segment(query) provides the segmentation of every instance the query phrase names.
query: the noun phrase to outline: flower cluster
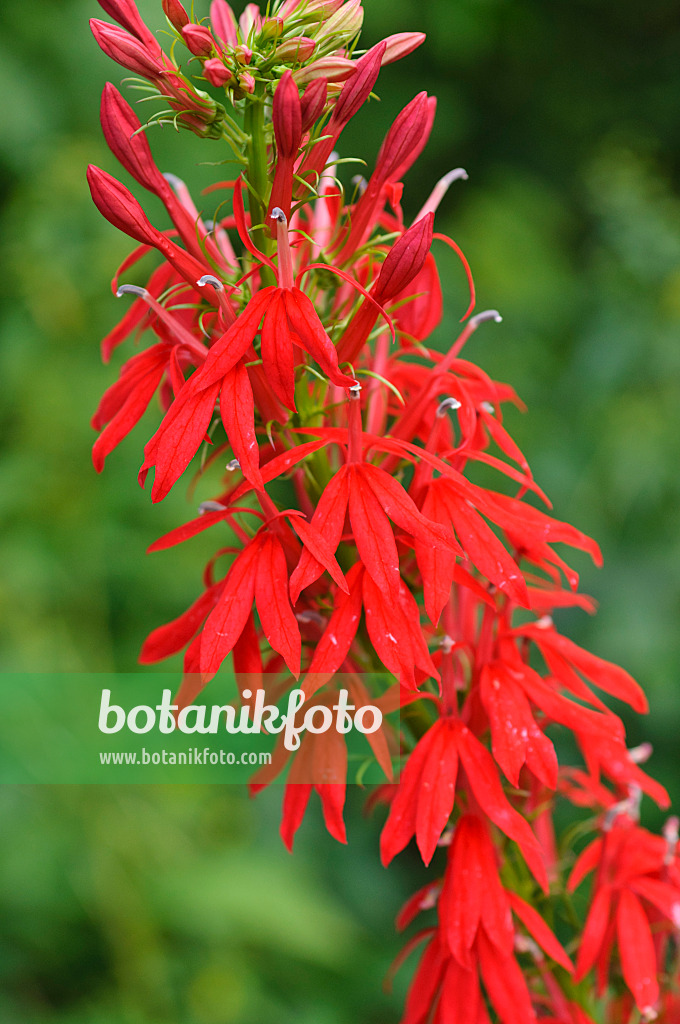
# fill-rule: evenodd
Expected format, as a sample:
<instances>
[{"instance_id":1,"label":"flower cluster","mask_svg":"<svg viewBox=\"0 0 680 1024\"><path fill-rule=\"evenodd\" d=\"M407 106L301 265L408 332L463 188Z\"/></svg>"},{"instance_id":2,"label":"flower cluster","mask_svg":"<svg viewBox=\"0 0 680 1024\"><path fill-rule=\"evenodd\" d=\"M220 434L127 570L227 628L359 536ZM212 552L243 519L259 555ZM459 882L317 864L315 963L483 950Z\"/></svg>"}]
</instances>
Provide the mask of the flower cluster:
<instances>
[{"instance_id":1,"label":"flower cluster","mask_svg":"<svg viewBox=\"0 0 680 1024\"><path fill-rule=\"evenodd\" d=\"M601 559L594 541L536 507L547 500L503 423L503 407L519 398L460 354L474 330L501 317L494 311L475 314L470 270L455 241L434 230L438 206L461 168L444 176L409 224L402 209L403 179L429 139L436 101L421 91L401 111L385 136L370 176L346 182L339 169L342 130L370 99L382 65L406 55L423 41L422 33L397 33L363 53L356 48L363 15L360 0L280 0L263 13L250 3L238 20L225 0L212 0L209 23L192 21L180 0L162 0L174 41L168 55L142 21L132 0L99 0L116 25L93 19L93 33L103 50L170 106L153 117L225 143L238 169L234 180L214 182L220 201L212 221L203 216L182 180L156 169L144 128L114 85L104 88L100 118L109 147L129 174L164 204L171 226L157 229L127 187L95 166L87 172L93 199L104 217L139 244L114 277L113 291L134 301L102 344L105 361L128 337L151 333L154 343L128 358L94 415L96 469L138 422L155 395L162 415L142 454L141 484L153 469L152 501L161 501L191 465L204 480L221 464L227 471L196 518L159 539L149 550L168 548L214 527L218 549L204 571L202 592L187 610L149 635L140 654L145 665L185 651L179 707L189 705L228 659L239 679L259 679L273 701L298 684L308 698L332 701L340 672L357 707L372 702L402 713L399 732L372 740L379 764L401 763L401 781L376 788L370 802L389 806L380 846L385 866L414 839L425 865L435 862L437 875L405 905L397 924L405 930L423 912L429 920L405 945L404 958L424 942L402 1024L513 1024L680 1019L670 982L677 974L680 880L676 822L656 837L638 825L641 794L666 807L666 793L639 765L648 751L627 749L622 721L600 698L599 690L644 713L645 696L627 672L585 651L557 631L551 614L564 606L595 610L559 551L566 545ZM347 752L342 735L307 735L293 757L281 746L252 783L256 791L287 767L281 835L290 848L315 788L330 833L343 842ZM431 348L429 339L442 317L442 291L432 248L434 239L456 250L469 283L470 303L459 338ZM594 838L576 858L555 833L553 812L558 799L589 810ZM584 762L578 769L560 766L554 742L568 731ZM144 287L118 282L149 252L160 256ZM499 491L475 484L468 471L478 462L498 472ZM377 671L393 679L385 693L368 692ZM592 874L588 899L570 896ZM177 63L183 45L191 74ZM194 82L222 91L218 100Z\"/></svg>"}]
</instances>

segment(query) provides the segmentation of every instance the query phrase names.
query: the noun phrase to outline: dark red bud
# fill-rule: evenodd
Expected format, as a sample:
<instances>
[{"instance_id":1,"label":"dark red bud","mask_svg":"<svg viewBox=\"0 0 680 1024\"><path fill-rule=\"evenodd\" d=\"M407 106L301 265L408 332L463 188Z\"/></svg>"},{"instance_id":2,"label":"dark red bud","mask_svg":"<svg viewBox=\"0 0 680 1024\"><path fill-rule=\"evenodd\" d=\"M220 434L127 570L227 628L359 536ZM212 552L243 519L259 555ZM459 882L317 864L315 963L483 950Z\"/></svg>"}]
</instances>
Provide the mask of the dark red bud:
<instances>
[{"instance_id":1,"label":"dark red bud","mask_svg":"<svg viewBox=\"0 0 680 1024\"><path fill-rule=\"evenodd\" d=\"M302 132L306 133L321 116L326 105L328 88L327 87L327 80L324 78L314 79L307 87L301 99Z\"/></svg>"},{"instance_id":2,"label":"dark red bud","mask_svg":"<svg viewBox=\"0 0 680 1024\"><path fill-rule=\"evenodd\" d=\"M159 63L155 56L150 54L144 44L138 39L114 25L95 19L90 19L90 26L97 42L105 54L128 70L154 80L159 74L161 70Z\"/></svg>"},{"instance_id":3,"label":"dark red bud","mask_svg":"<svg viewBox=\"0 0 680 1024\"><path fill-rule=\"evenodd\" d=\"M420 140L429 118L429 110L426 92L421 92L401 111L390 128L381 148L376 163L375 174L385 180L389 179L392 174L415 148Z\"/></svg>"},{"instance_id":4,"label":"dark red bud","mask_svg":"<svg viewBox=\"0 0 680 1024\"><path fill-rule=\"evenodd\" d=\"M180 0L162 0L162 6L168 20L178 32L181 32L182 28L190 22L190 19Z\"/></svg>"},{"instance_id":5,"label":"dark red bud","mask_svg":"<svg viewBox=\"0 0 680 1024\"><path fill-rule=\"evenodd\" d=\"M183 26L181 30L182 37L190 51L196 56L209 56L216 47L214 40L209 30L205 27L197 24L190 23Z\"/></svg>"},{"instance_id":6,"label":"dark red bud","mask_svg":"<svg viewBox=\"0 0 680 1024\"><path fill-rule=\"evenodd\" d=\"M410 227L395 244L385 259L372 294L377 301L383 303L393 298L409 285L423 267L432 243L434 219L434 213L429 213Z\"/></svg>"},{"instance_id":7,"label":"dark red bud","mask_svg":"<svg viewBox=\"0 0 680 1024\"><path fill-rule=\"evenodd\" d=\"M131 107L111 83L106 83L102 95L100 115L103 132L110 149L125 169L141 184L152 192L165 191L167 187L162 175L154 163L145 133L139 131L140 123Z\"/></svg>"},{"instance_id":8,"label":"dark red bud","mask_svg":"<svg viewBox=\"0 0 680 1024\"><path fill-rule=\"evenodd\" d=\"M218 58L211 58L206 60L203 66L204 75L211 84L216 87L221 87L231 80L233 76L228 68Z\"/></svg>"},{"instance_id":9,"label":"dark red bud","mask_svg":"<svg viewBox=\"0 0 680 1024\"><path fill-rule=\"evenodd\" d=\"M274 95L272 114L278 157L291 159L296 156L300 145L302 133L302 125L301 104L298 89L290 71L286 71L280 81Z\"/></svg>"},{"instance_id":10,"label":"dark red bud","mask_svg":"<svg viewBox=\"0 0 680 1024\"><path fill-rule=\"evenodd\" d=\"M368 51L357 63L355 72L343 87L334 108L328 130L336 130L348 123L368 98L377 79L387 43L381 42Z\"/></svg>"},{"instance_id":11,"label":"dark red bud","mask_svg":"<svg viewBox=\"0 0 680 1024\"><path fill-rule=\"evenodd\" d=\"M107 173L94 165L89 165L87 172L87 178L94 203L105 218L117 228L141 243L155 245L159 234L146 217L140 205L125 186Z\"/></svg>"},{"instance_id":12,"label":"dark red bud","mask_svg":"<svg viewBox=\"0 0 680 1024\"><path fill-rule=\"evenodd\" d=\"M99 5L105 12L145 45L149 52L155 56L159 56L162 51L159 43L143 21L133 0L99 0Z\"/></svg>"}]
</instances>

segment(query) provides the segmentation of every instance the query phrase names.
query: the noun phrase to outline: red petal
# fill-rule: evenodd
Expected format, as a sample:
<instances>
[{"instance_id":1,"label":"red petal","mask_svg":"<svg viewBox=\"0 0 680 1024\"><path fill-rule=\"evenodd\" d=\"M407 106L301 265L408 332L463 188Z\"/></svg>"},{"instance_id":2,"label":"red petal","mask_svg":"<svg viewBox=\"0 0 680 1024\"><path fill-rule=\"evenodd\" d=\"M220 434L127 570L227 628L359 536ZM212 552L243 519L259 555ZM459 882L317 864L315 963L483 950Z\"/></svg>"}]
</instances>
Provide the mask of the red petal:
<instances>
[{"instance_id":1,"label":"red petal","mask_svg":"<svg viewBox=\"0 0 680 1024\"><path fill-rule=\"evenodd\" d=\"M219 388L218 384L196 393L188 382L169 410L160 427L145 449L145 460L142 471L155 464L156 468L151 500L158 502L164 498L181 475L195 454L203 439L212 417Z\"/></svg>"},{"instance_id":2,"label":"red petal","mask_svg":"<svg viewBox=\"0 0 680 1024\"><path fill-rule=\"evenodd\" d=\"M283 297L288 293L277 290L273 300L266 313L261 334L262 343L261 352L266 377L274 393L284 406L295 411L295 363L293 353L297 338L291 333Z\"/></svg>"},{"instance_id":3,"label":"red petal","mask_svg":"<svg viewBox=\"0 0 680 1024\"><path fill-rule=\"evenodd\" d=\"M457 498L454 494L452 488L445 488L443 494L457 535L466 554L483 575L514 602L528 608L529 600L524 580L520 570L503 545L483 519L466 500Z\"/></svg>"},{"instance_id":4,"label":"red petal","mask_svg":"<svg viewBox=\"0 0 680 1024\"><path fill-rule=\"evenodd\" d=\"M611 905L611 887L603 884L595 893L584 928L578 953L574 981L577 983L581 981L594 965L603 943L608 924Z\"/></svg>"},{"instance_id":5,"label":"red petal","mask_svg":"<svg viewBox=\"0 0 680 1024\"><path fill-rule=\"evenodd\" d=\"M342 535L348 501L349 487L346 467L343 466L330 481L321 496L311 522L313 527L325 537L329 549L335 554ZM296 603L302 590L318 579L325 566L316 559L311 551L305 548L302 553L298 564L291 577L291 600Z\"/></svg>"},{"instance_id":6,"label":"red petal","mask_svg":"<svg viewBox=\"0 0 680 1024\"><path fill-rule=\"evenodd\" d=\"M291 608L288 596L288 577L286 559L280 541L272 535L268 535L263 543L261 554L258 560L255 587L255 598L263 630L273 649L282 655L292 674L297 677L300 671L301 641L299 626Z\"/></svg>"},{"instance_id":7,"label":"red petal","mask_svg":"<svg viewBox=\"0 0 680 1024\"><path fill-rule=\"evenodd\" d=\"M382 862L385 867L407 844L415 832L417 807L423 769L429 758L429 752L437 737L437 733L442 727L442 719L431 727L419 741L409 757L402 771L396 794L392 802L388 818L382 831L380 845Z\"/></svg>"},{"instance_id":8,"label":"red petal","mask_svg":"<svg viewBox=\"0 0 680 1024\"><path fill-rule=\"evenodd\" d=\"M659 987L657 977L657 964L654 943L648 919L637 897L626 888L620 892L617 914L617 934L619 951L624 979L634 998L637 1006L641 1013L646 1015L646 1011L654 1007L659 998Z\"/></svg>"},{"instance_id":9,"label":"red petal","mask_svg":"<svg viewBox=\"0 0 680 1024\"><path fill-rule=\"evenodd\" d=\"M202 623L215 604L223 584L221 580L207 590L179 617L156 629L146 638L139 656L140 665L154 663L180 651L194 636Z\"/></svg>"},{"instance_id":10,"label":"red petal","mask_svg":"<svg viewBox=\"0 0 680 1024\"><path fill-rule=\"evenodd\" d=\"M328 680L328 675L338 671L348 654L358 628L362 605L362 583L363 567L358 563L348 572L349 595L341 593L335 597L333 613L320 640L317 645L303 686L307 699ZM319 674L319 678L315 679L314 674Z\"/></svg>"},{"instance_id":11,"label":"red petal","mask_svg":"<svg viewBox=\"0 0 680 1024\"><path fill-rule=\"evenodd\" d=\"M203 629L200 660L201 672L207 682L218 670L222 662L232 649L242 632L251 613L255 589L255 570L262 543L262 536L258 534L241 553L233 563L226 578L223 592L217 605L209 617Z\"/></svg>"},{"instance_id":12,"label":"red petal","mask_svg":"<svg viewBox=\"0 0 680 1024\"><path fill-rule=\"evenodd\" d=\"M259 450L255 430L253 393L246 367L242 361L225 375L220 393L220 413L230 443L244 475L258 491L264 487L259 467Z\"/></svg>"},{"instance_id":13,"label":"red petal","mask_svg":"<svg viewBox=\"0 0 680 1024\"><path fill-rule=\"evenodd\" d=\"M334 385L346 388L355 385L355 379L341 372L338 367L338 357L335 347L323 328L318 314L309 298L299 288L283 291L283 300L290 327L300 340L301 345L316 361Z\"/></svg>"},{"instance_id":14,"label":"red petal","mask_svg":"<svg viewBox=\"0 0 680 1024\"><path fill-rule=\"evenodd\" d=\"M416 821L416 840L424 862L428 865L450 817L455 800L458 763L458 754L454 737L449 728L440 728L429 750L427 759L422 769Z\"/></svg>"},{"instance_id":15,"label":"red petal","mask_svg":"<svg viewBox=\"0 0 680 1024\"><path fill-rule=\"evenodd\" d=\"M491 755L467 727L463 726L459 729L459 751L472 792L482 808L489 817L501 830L518 844L530 870L541 886L547 891L548 887L547 875L540 846L528 823L509 803L504 793Z\"/></svg>"},{"instance_id":16,"label":"red petal","mask_svg":"<svg viewBox=\"0 0 680 1024\"><path fill-rule=\"evenodd\" d=\"M349 511L350 518L359 555L366 569L380 590L398 596L400 582L399 562L395 540L388 519L372 489L365 483L361 475L354 466L350 467Z\"/></svg>"},{"instance_id":17,"label":"red petal","mask_svg":"<svg viewBox=\"0 0 680 1024\"><path fill-rule=\"evenodd\" d=\"M514 956L500 957L495 946L491 945L482 930L478 939L481 973L486 991L492 1005L503 1024L535 1024L536 1019L531 1003L531 999L524 976Z\"/></svg>"},{"instance_id":18,"label":"red petal","mask_svg":"<svg viewBox=\"0 0 680 1024\"><path fill-rule=\"evenodd\" d=\"M235 321L210 349L205 362L196 376L195 385L203 389L217 382L221 383L225 375L239 362L255 339L261 321L277 290L271 286L256 293Z\"/></svg>"},{"instance_id":19,"label":"red petal","mask_svg":"<svg viewBox=\"0 0 680 1024\"><path fill-rule=\"evenodd\" d=\"M336 560L334 553L336 549L328 541L326 537L314 524L310 523L298 516L290 516L291 525L302 541L304 546L312 554L316 561L328 571L334 581L344 593L350 593L344 576Z\"/></svg>"},{"instance_id":20,"label":"red petal","mask_svg":"<svg viewBox=\"0 0 680 1024\"><path fill-rule=\"evenodd\" d=\"M533 938L549 957L562 966L571 973L574 969L573 965L562 946L546 923L537 911L512 891L508 891L507 894L512 908Z\"/></svg>"}]
</instances>

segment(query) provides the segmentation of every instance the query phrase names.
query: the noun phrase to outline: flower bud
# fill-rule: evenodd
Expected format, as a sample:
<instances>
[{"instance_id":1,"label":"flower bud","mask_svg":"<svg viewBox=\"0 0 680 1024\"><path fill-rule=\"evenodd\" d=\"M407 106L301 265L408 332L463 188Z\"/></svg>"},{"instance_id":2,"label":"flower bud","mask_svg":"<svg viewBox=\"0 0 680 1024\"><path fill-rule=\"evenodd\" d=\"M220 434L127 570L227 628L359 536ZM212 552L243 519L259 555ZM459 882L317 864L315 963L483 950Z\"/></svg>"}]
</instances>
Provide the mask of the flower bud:
<instances>
[{"instance_id":1,"label":"flower bud","mask_svg":"<svg viewBox=\"0 0 680 1024\"><path fill-rule=\"evenodd\" d=\"M177 31L181 32L182 28L190 22L190 19L180 0L162 0L162 6L168 20Z\"/></svg>"},{"instance_id":2,"label":"flower bud","mask_svg":"<svg viewBox=\"0 0 680 1024\"><path fill-rule=\"evenodd\" d=\"M262 24L260 36L264 41L276 40L282 35L284 25L281 17L267 18Z\"/></svg>"},{"instance_id":3,"label":"flower bud","mask_svg":"<svg viewBox=\"0 0 680 1024\"><path fill-rule=\"evenodd\" d=\"M404 32L388 36L384 41L387 45L386 51L382 61L382 66L387 65L397 61L410 54L423 43L426 37L424 33L418 32Z\"/></svg>"},{"instance_id":4,"label":"flower bud","mask_svg":"<svg viewBox=\"0 0 680 1024\"><path fill-rule=\"evenodd\" d=\"M297 70L292 74L298 85L303 85L318 78L323 78L328 82L343 82L355 73L357 65L352 60L339 56L326 56Z\"/></svg>"},{"instance_id":5,"label":"flower bud","mask_svg":"<svg viewBox=\"0 0 680 1024\"><path fill-rule=\"evenodd\" d=\"M211 58L206 60L203 66L204 75L210 84L216 87L221 87L227 84L233 77L231 72L218 58Z\"/></svg>"},{"instance_id":6,"label":"flower bud","mask_svg":"<svg viewBox=\"0 0 680 1024\"><path fill-rule=\"evenodd\" d=\"M158 231L151 225L138 202L120 182L96 166L90 165L87 171L87 178L94 203L105 218L117 228L141 243L156 245Z\"/></svg>"},{"instance_id":7,"label":"flower bud","mask_svg":"<svg viewBox=\"0 0 680 1024\"><path fill-rule=\"evenodd\" d=\"M381 42L369 50L355 65L356 73L344 87L334 107L331 120L331 124L337 129L344 127L357 112L368 98L377 79L386 47L386 42Z\"/></svg>"},{"instance_id":8,"label":"flower bud","mask_svg":"<svg viewBox=\"0 0 680 1024\"><path fill-rule=\"evenodd\" d=\"M156 58L149 54L144 44L127 32L115 26L97 19L90 19L90 26L96 41L105 54L128 70L147 78L156 79L163 69Z\"/></svg>"},{"instance_id":9,"label":"flower bud","mask_svg":"<svg viewBox=\"0 0 680 1024\"><path fill-rule=\"evenodd\" d=\"M274 95L272 113L273 123L278 157L285 159L294 158L297 154L302 135L301 116L301 104L297 86L294 81L290 71L286 71L278 84Z\"/></svg>"},{"instance_id":10,"label":"flower bud","mask_svg":"<svg viewBox=\"0 0 680 1024\"><path fill-rule=\"evenodd\" d=\"M103 132L110 149L124 168L143 186L153 192L164 191L165 182L154 162L146 135L139 131L140 123L131 107L111 83L106 83L102 95L100 117Z\"/></svg>"},{"instance_id":11,"label":"flower bud","mask_svg":"<svg viewBox=\"0 0 680 1024\"><path fill-rule=\"evenodd\" d=\"M363 24L364 13L361 4L362 0L350 0L334 13L322 26L316 37L318 43L325 42L329 48L336 49L357 35Z\"/></svg>"},{"instance_id":12,"label":"flower bud","mask_svg":"<svg viewBox=\"0 0 680 1024\"><path fill-rule=\"evenodd\" d=\"M239 26L242 39L247 41L252 29L256 33L260 32L262 25L262 21L258 5L254 3L249 3L239 18Z\"/></svg>"},{"instance_id":13,"label":"flower bud","mask_svg":"<svg viewBox=\"0 0 680 1024\"><path fill-rule=\"evenodd\" d=\"M379 152L376 164L375 175L387 181L419 142L424 130L428 117L427 93L423 91L416 96L400 113L395 120L388 133Z\"/></svg>"},{"instance_id":14,"label":"flower bud","mask_svg":"<svg viewBox=\"0 0 680 1024\"><path fill-rule=\"evenodd\" d=\"M215 42L210 32L205 26L189 23L180 30L185 43L189 49L195 56L204 57L209 56L215 48Z\"/></svg>"},{"instance_id":15,"label":"flower bud","mask_svg":"<svg viewBox=\"0 0 680 1024\"><path fill-rule=\"evenodd\" d=\"M245 45L239 45L236 49L234 55L238 62L244 65L248 65L251 63L253 52L250 48Z\"/></svg>"},{"instance_id":16,"label":"flower bud","mask_svg":"<svg viewBox=\"0 0 680 1024\"><path fill-rule=\"evenodd\" d=\"M307 18L313 18L317 21L323 21L332 16L343 6L344 0L311 0L306 5L304 9L304 16Z\"/></svg>"},{"instance_id":17,"label":"flower bud","mask_svg":"<svg viewBox=\"0 0 680 1024\"><path fill-rule=\"evenodd\" d=\"M301 99L302 132L306 133L321 116L325 108L328 91L328 84L326 78L319 78L312 81L307 87Z\"/></svg>"},{"instance_id":18,"label":"flower bud","mask_svg":"<svg viewBox=\"0 0 680 1024\"><path fill-rule=\"evenodd\" d=\"M429 213L410 227L395 244L385 259L372 294L377 301L383 303L393 298L411 283L423 267L432 242L434 219L434 213Z\"/></svg>"},{"instance_id":19,"label":"flower bud","mask_svg":"<svg viewBox=\"0 0 680 1024\"><path fill-rule=\"evenodd\" d=\"M162 51L159 43L143 21L133 0L99 0L100 7L120 25L140 41L153 56L160 56Z\"/></svg>"},{"instance_id":20,"label":"flower bud","mask_svg":"<svg viewBox=\"0 0 680 1024\"><path fill-rule=\"evenodd\" d=\"M243 92L253 95L256 83L254 76L249 72L244 72L239 76L238 81L239 86Z\"/></svg>"},{"instance_id":21,"label":"flower bud","mask_svg":"<svg viewBox=\"0 0 680 1024\"><path fill-rule=\"evenodd\" d=\"M311 58L316 47L315 41L309 37L301 36L296 36L286 40L277 48L276 55L276 59L282 63L303 63Z\"/></svg>"},{"instance_id":22,"label":"flower bud","mask_svg":"<svg viewBox=\"0 0 680 1024\"><path fill-rule=\"evenodd\" d=\"M230 6L225 0L212 0L210 8L210 22L214 32L225 45L236 46L238 42L237 33L237 24L236 19Z\"/></svg>"}]
</instances>

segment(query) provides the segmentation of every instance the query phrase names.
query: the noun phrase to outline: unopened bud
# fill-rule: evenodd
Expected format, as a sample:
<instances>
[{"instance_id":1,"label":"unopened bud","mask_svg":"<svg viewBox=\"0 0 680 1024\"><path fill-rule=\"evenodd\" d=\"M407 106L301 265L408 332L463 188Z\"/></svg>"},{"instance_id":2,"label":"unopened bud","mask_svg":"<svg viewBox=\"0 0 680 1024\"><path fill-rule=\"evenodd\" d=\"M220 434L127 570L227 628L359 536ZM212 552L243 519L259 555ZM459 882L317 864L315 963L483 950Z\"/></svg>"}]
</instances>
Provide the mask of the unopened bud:
<instances>
[{"instance_id":1,"label":"unopened bud","mask_svg":"<svg viewBox=\"0 0 680 1024\"><path fill-rule=\"evenodd\" d=\"M423 91L416 96L400 113L393 123L382 145L377 158L375 174L380 178L387 181L416 148L427 125L429 114L427 93Z\"/></svg>"},{"instance_id":2,"label":"unopened bud","mask_svg":"<svg viewBox=\"0 0 680 1024\"><path fill-rule=\"evenodd\" d=\"M248 94L254 94L256 83L254 76L249 72L243 72L238 79L238 85L242 91Z\"/></svg>"},{"instance_id":3,"label":"unopened bud","mask_svg":"<svg viewBox=\"0 0 680 1024\"><path fill-rule=\"evenodd\" d=\"M323 78L328 82L342 82L354 75L356 70L357 64L351 60L341 56L335 55L321 58L296 70L292 75L298 85L303 85L316 79Z\"/></svg>"},{"instance_id":4,"label":"unopened bud","mask_svg":"<svg viewBox=\"0 0 680 1024\"><path fill-rule=\"evenodd\" d=\"M182 28L190 22L190 19L182 4L177 0L162 0L162 6L165 14L168 20L177 31L181 32Z\"/></svg>"},{"instance_id":5,"label":"unopened bud","mask_svg":"<svg viewBox=\"0 0 680 1024\"><path fill-rule=\"evenodd\" d=\"M285 40L276 50L276 60L285 63L303 63L311 58L317 45L314 40L305 36L296 36Z\"/></svg>"},{"instance_id":6,"label":"unopened bud","mask_svg":"<svg viewBox=\"0 0 680 1024\"><path fill-rule=\"evenodd\" d=\"M399 294L415 278L422 268L432 243L434 215L430 214L413 225L399 238L386 258L373 291L376 301L383 303Z\"/></svg>"},{"instance_id":7,"label":"unopened bud","mask_svg":"<svg viewBox=\"0 0 680 1024\"><path fill-rule=\"evenodd\" d=\"M325 42L334 49L338 48L353 38L361 29L363 23L364 13L362 6L362 0L350 0L341 6L323 25L316 37L319 43Z\"/></svg>"},{"instance_id":8,"label":"unopened bud","mask_svg":"<svg viewBox=\"0 0 680 1024\"><path fill-rule=\"evenodd\" d=\"M426 37L424 33L418 32L403 32L391 35L384 40L387 45L382 61L383 66L390 64L410 54L423 43Z\"/></svg>"},{"instance_id":9,"label":"unopened bud","mask_svg":"<svg viewBox=\"0 0 680 1024\"><path fill-rule=\"evenodd\" d=\"M252 59L253 53L252 49L245 45L240 45L235 49L234 56L238 62L244 65L249 65Z\"/></svg>"},{"instance_id":10,"label":"unopened bud","mask_svg":"<svg viewBox=\"0 0 680 1024\"><path fill-rule=\"evenodd\" d=\"M343 6L344 0L311 0L304 6L304 17L318 21L322 21L332 16ZM297 6L299 6L300 0L298 0Z\"/></svg>"},{"instance_id":11,"label":"unopened bud","mask_svg":"<svg viewBox=\"0 0 680 1024\"><path fill-rule=\"evenodd\" d=\"M290 71L286 71L277 86L273 101L272 115L277 151L280 158L292 159L296 156L300 145L302 133L301 106L298 88Z\"/></svg>"},{"instance_id":12,"label":"unopened bud","mask_svg":"<svg viewBox=\"0 0 680 1024\"><path fill-rule=\"evenodd\" d=\"M218 58L210 58L203 64L203 69L205 77L210 84L216 87L222 87L234 79L231 72Z\"/></svg>"},{"instance_id":13,"label":"unopened bud","mask_svg":"<svg viewBox=\"0 0 680 1024\"><path fill-rule=\"evenodd\" d=\"M188 48L195 56L206 57L210 55L215 48L215 42L210 32L205 26L190 23L182 27L181 32L183 38Z\"/></svg>"},{"instance_id":14,"label":"unopened bud","mask_svg":"<svg viewBox=\"0 0 680 1024\"><path fill-rule=\"evenodd\" d=\"M343 88L335 105L329 125L337 129L346 124L358 111L369 96L377 79L386 47L386 43L382 42L373 47L357 62L355 74Z\"/></svg>"},{"instance_id":15,"label":"unopened bud","mask_svg":"<svg viewBox=\"0 0 680 1024\"><path fill-rule=\"evenodd\" d=\"M224 0L212 0L210 8L210 22L214 32L225 45L236 46L238 42L237 33L237 23L233 12L229 4Z\"/></svg>"},{"instance_id":16,"label":"unopened bud","mask_svg":"<svg viewBox=\"0 0 680 1024\"><path fill-rule=\"evenodd\" d=\"M328 88L327 87L327 80L322 77L313 81L307 86L301 99L301 108L302 130L303 133L307 132L313 126L323 113L326 104Z\"/></svg>"},{"instance_id":17,"label":"unopened bud","mask_svg":"<svg viewBox=\"0 0 680 1024\"><path fill-rule=\"evenodd\" d=\"M283 32L283 19L280 17L267 18L263 23L260 34L261 38L268 41L279 39Z\"/></svg>"},{"instance_id":18,"label":"unopened bud","mask_svg":"<svg viewBox=\"0 0 680 1024\"><path fill-rule=\"evenodd\" d=\"M150 54L144 44L139 40L118 27L96 19L90 19L90 26L97 43L105 54L125 68L146 78L156 79L162 70L156 57Z\"/></svg>"}]
</instances>

